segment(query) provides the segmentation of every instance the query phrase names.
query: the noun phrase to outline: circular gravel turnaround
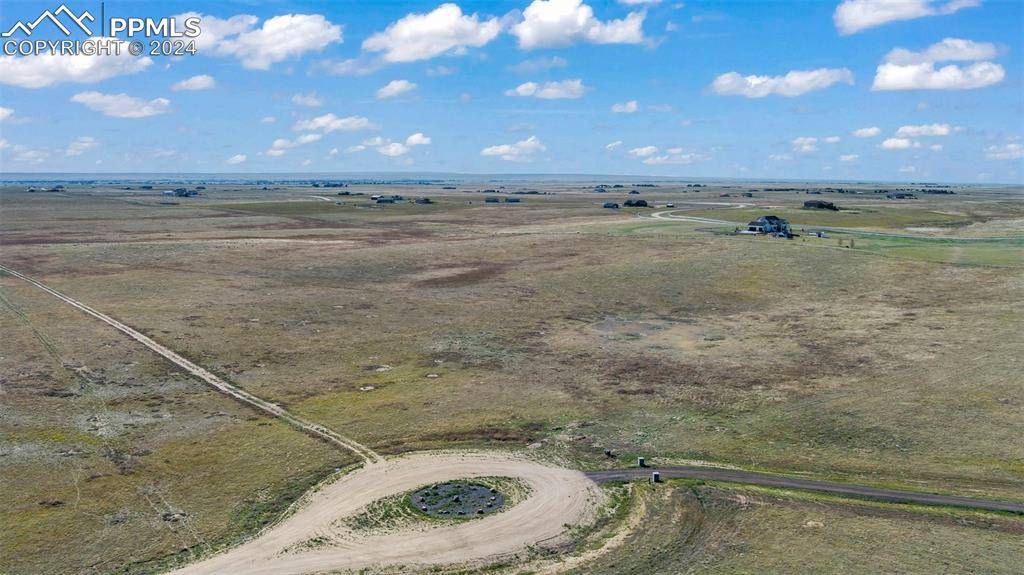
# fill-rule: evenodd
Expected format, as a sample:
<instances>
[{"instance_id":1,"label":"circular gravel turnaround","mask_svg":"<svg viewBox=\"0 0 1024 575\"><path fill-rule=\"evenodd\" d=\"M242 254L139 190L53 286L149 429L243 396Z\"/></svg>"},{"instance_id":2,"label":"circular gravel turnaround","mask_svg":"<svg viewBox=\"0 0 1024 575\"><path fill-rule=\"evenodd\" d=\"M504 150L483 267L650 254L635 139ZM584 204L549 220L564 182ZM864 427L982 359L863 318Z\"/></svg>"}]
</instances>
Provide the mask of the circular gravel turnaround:
<instances>
[{"instance_id":1,"label":"circular gravel turnaround","mask_svg":"<svg viewBox=\"0 0 1024 575\"><path fill-rule=\"evenodd\" d=\"M421 452L365 466L314 492L295 513L245 544L174 572L181 575L238 573L285 575L392 565L428 567L432 565L477 562L523 550L528 546L557 541L565 533L565 526L589 522L603 497L597 485L580 472L539 463L514 454L479 452ZM402 493L430 484L489 476L517 477L531 488L528 496L518 504L479 519L426 529L410 529L378 535L359 535L347 530L339 519L359 513L366 505L384 497ZM314 538L321 543L311 547L302 544Z\"/></svg>"},{"instance_id":2,"label":"circular gravel turnaround","mask_svg":"<svg viewBox=\"0 0 1024 575\"><path fill-rule=\"evenodd\" d=\"M432 485L416 491L410 495L410 503L425 514L441 518L465 518L489 514L501 510L505 501L504 495L495 488L466 481L452 481Z\"/></svg>"}]
</instances>

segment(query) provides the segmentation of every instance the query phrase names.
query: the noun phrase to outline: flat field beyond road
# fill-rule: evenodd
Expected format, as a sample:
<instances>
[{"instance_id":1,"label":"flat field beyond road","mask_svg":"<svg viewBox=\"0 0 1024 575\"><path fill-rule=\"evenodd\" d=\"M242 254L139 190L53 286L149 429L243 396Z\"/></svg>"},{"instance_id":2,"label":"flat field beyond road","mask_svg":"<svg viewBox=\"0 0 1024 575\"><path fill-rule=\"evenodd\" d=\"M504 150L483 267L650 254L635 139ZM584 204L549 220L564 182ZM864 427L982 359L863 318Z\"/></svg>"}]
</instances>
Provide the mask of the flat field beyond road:
<instances>
[{"instance_id":1,"label":"flat field beyond road","mask_svg":"<svg viewBox=\"0 0 1024 575\"><path fill-rule=\"evenodd\" d=\"M166 201L159 193L73 184L63 193L26 193L23 186L0 188L0 262L119 320L240 387L386 455L435 448L511 448L584 469L619 467L639 453L667 465L695 460L889 487L1024 500L1024 401L1019 374L1024 353L1024 247L1019 239L961 242L949 237L1024 237L1024 196L1019 189L957 188L958 193L900 202L864 195L756 191L753 198L722 198L750 187L669 185L595 193L591 184L507 184L496 197L521 197L521 203L486 204L477 189L491 183L441 191L437 185L352 186L351 191L431 196L436 203L376 206L364 196L336 196L341 205L309 196L336 197L333 190L300 186L209 185L203 196ZM0 501L0 573L142 573L235 543L275 518L308 487L357 460L216 393L117 332L10 276L0 276L0 316L4 335L0 366ZM827 502L839 532L805 531L868 568L870 531L885 531L914 563L893 558L884 571L906 572L930 568L913 540L976 542L1008 562L1019 552L1020 521L1010 518L905 522L900 512ZM734 506L738 492L720 486L698 514L691 494L659 495L709 528L701 544L736 537L756 549L763 564L791 573L797 566L772 553L770 528L808 520L811 503L758 494L756 512ZM636 218L643 209L603 210L599 203L630 197L675 204L680 213L735 222L769 212L787 215L796 223L908 234L911 238L801 237L789 240L728 235L733 226ZM742 549L715 544L688 557L719 572L741 572L750 565ZM690 567L646 554L633 559L636 569L683 571ZM799 207L806 198L834 200L840 212L808 212ZM673 540L684 546L697 531L681 530ZM593 568L616 573L614 556ZM814 563L823 572L842 566Z\"/></svg>"}]
</instances>

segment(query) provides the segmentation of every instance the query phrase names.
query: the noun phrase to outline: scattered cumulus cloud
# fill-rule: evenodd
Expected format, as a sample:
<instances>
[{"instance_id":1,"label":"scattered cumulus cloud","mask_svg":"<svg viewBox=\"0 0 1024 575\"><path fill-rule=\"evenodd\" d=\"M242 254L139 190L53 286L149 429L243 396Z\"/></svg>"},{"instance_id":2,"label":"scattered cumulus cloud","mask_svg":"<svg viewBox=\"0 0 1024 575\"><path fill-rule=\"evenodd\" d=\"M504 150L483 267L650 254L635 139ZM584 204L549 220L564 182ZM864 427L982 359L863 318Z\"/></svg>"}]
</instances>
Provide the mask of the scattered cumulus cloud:
<instances>
[{"instance_id":1,"label":"scattered cumulus cloud","mask_svg":"<svg viewBox=\"0 0 1024 575\"><path fill-rule=\"evenodd\" d=\"M864 138L877 137L881 132L881 128L875 126L856 129L852 133L855 137Z\"/></svg>"},{"instance_id":2,"label":"scattered cumulus cloud","mask_svg":"<svg viewBox=\"0 0 1024 575\"><path fill-rule=\"evenodd\" d=\"M767 157L772 161L787 161L793 158L788 154L771 154Z\"/></svg>"},{"instance_id":3,"label":"scattered cumulus cloud","mask_svg":"<svg viewBox=\"0 0 1024 575\"><path fill-rule=\"evenodd\" d=\"M156 98L149 101L124 94L105 94L95 91L88 91L75 94L70 101L82 104L91 109L111 117L136 119L149 117L170 112L170 100L163 98Z\"/></svg>"},{"instance_id":4,"label":"scattered cumulus cloud","mask_svg":"<svg viewBox=\"0 0 1024 575\"><path fill-rule=\"evenodd\" d=\"M293 140L282 138L275 139L272 144L271 148L264 153L269 156L275 157L283 155L285 151L299 146L316 142L322 138L322 134L311 133L304 134Z\"/></svg>"},{"instance_id":5,"label":"scattered cumulus cloud","mask_svg":"<svg viewBox=\"0 0 1024 575\"><path fill-rule=\"evenodd\" d=\"M794 151L802 153L810 153L818 150L817 143L819 138L813 137L798 137L791 141Z\"/></svg>"},{"instance_id":6,"label":"scattered cumulus cloud","mask_svg":"<svg viewBox=\"0 0 1024 575\"><path fill-rule=\"evenodd\" d=\"M880 148L888 150L902 150L921 147L918 142L905 138L888 138L882 142Z\"/></svg>"},{"instance_id":7,"label":"scattered cumulus cloud","mask_svg":"<svg viewBox=\"0 0 1024 575\"><path fill-rule=\"evenodd\" d=\"M417 84L403 79L398 80L393 80L376 91L376 98L380 100L393 98L411 91L417 88Z\"/></svg>"},{"instance_id":8,"label":"scattered cumulus cloud","mask_svg":"<svg viewBox=\"0 0 1024 575\"><path fill-rule=\"evenodd\" d=\"M736 72L731 72L718 76L711 85L712 91L719 95L742 96L749 98L761 98L771 95L794 97L812 91L824 89L839 83L852 85L854 81L852 72L845 68L835 69L822 68L808 71L797 70L791 71L782 76L759 76L755 75L743 76Z\"/></svg>"},{"instance_id":9,"label":"scattered cumulus cloud","mask_svg":"<svg viewBox=\"0 0 1024 575\"><path fill-rule=\"evenodd\" d=\"M518 40L519 48L526 50L550 47L562 47L581 42L600 44L638 44L644 41L642 25L645 18L645 11L631 12L623 19L603 21L596 18L591 7L580 0L535 0L522 12L523 19L511 27L511 32Z\"/></svg>"},{"instance_id":10,"label":"scattered cumulus cloud","mask_svg":"<svg viewBox=\"0 0 1024 575\"><path fill-rule=\"evenodd\" d=\"M535 135L512 144L504 144L486 147L479 152L483 156L496 156L506 161L521 162L528 162L533 160L535 154L546 150L545 146Z\"/></svg>"},{"instance_id":11,"label":"scattered cumulus cloud","mask_svg":"<svg viewBox=\"0 0 1024 575\"><path fill-rule=\"evenodd\" d=\"M849 154L845 155L841 155L838 159L842 162L853 162L859 160L859 155L855 154Z\"/></svg>"},{"instance_id":12,"label":"scattered cumulus cloud","mask_svg":"<svg viewBox=\"0 0 1024 575\"><path fill-rule=\"evenodd\" d=\"M1024 145L1016 142L1012 142L1004 145L993 145L986 148L986 158L993 160L1018 160L1024 158Z\"/></svg>"},{"instance_id":13,"label":"scattered cumulus cloud","mask_svg":"<svg viewBox=\"0 0 1024 575\"><path fill-rule=\"evenodd\" d=\"M431 138L423 134L418 132L411 135L406 138L405 145L409 146L426 145L431 144Z\"/></svg>"},{"instance_id":14,"label":"scattered cumulus cloud","mask_svg":"<svg viewBox=\"0 0 1024 575\"><path fill-rule=\"evenodd\" d=\"M247 160L247 156L244 154L237 154L224 161L230 165L235 165L243 163Z\"/></svg>"},{"instance_id":15,"label":"scattered cumulus cloud","mask_svg":"<svg viewBox=\"0 0 1024 575\"><path fill-rule=\"evenodd\" d=\"M613 150L621 146L624 143L620 140L617 140L610 143L605 146L605 149L609 151Z\"/></svg>"},{"instance_id":16,"label":"scattered cumulus cloud","mask_svg":"<svg viewBox=\"0 0 1024 575\"><path fill-rule=\"evenodd\" d=\"M275 123L277 119L273 116L266 116L262 118L261 117L260 123L263 124L268 124Z\"/></svg>"},{"instance_id":17,"label":"scattered cumulus cloud","mask_svg":"<svg viewBox=\"0 0 1024 575\"><path fill-rule=\"evenodd\" d=\"M550 57L541 57L524 60L515 65L509 66L509 70L521 74L531 74L557 68L563 68L568 66L568 61L562 57L556 56Z\"/></svg>"},{"instance_id":18,"label":"scattered cumulus cloud","mask_svg":"<svg viewBox=\"0 0 1024 575\"><path fill-rule=\"evenodd\" d=\"M232 56L238 59L245 69L268 70L273 64L311 52L317 52L334 43L342 43L342 27L331 23L324 16L317 14L286 14L267 19L261 27L247 30L232 36L217 40L213 50L217 54ZM205 32L209 17L202 16L202 27Z\"/></svg>"},{"instance_id":19,"label":"scattered cumulus cloud","mask_svg":"<svg viewBox=\"0 0 1024 575\"><path fill-rule=\"evenodd\" d=\"M79 156L99 146L99 142L95 138L87 136L81 136L71 142L65 151L65 156Z\"/></svg>"},{"instance_id":20,"label":"scattered cumulus cloud","mask_svg":"<svg viewBox=\"0 0 1024 575\"><path fill-rule=\"evenodd\" d=\"M105 41L121 44L119 54L74 55L68 56L47 53L28 56L0 56L0 83L25 88L40 88L65 83L94 83L118 76L134 74L145 70L152 65L152 59L146 56L138 57L129 55L126 42L106 39ZM84 43L96 44L102 40L98 38L87 38Z\"/></svg>"},{"instance_id":21,"label":"scattered cumulus cloud","mask_svg":"<svg viewBox=\"0 0 1024 575\"><path fill-rule=\"evenodd\" d=\"M650 146L645 146L631 149L628 153L631 156L638 158L650 157L656 154L660 151L658 147L648 145Z\"/></svg>"},{"instance_id":22,"label":"scattered cumulus cloud","mask_svg":"<svg viewBox=\"0 0 1024 575\"><path fill-rule=\"evenodd\" d=\"M576 99L582 97L585 93L587 89L584 85L581 79L568 79L570 80L545 82L540 84L533 82L527 82L505 92L506 96L536 97L542 99Z\"/></svg>"},{"instance_id":23,"label":"scattered cumulus cloud","mask_svg":"<svg viewBox=\"0 0 1024 575\"><path fill-rule=\"evenodd\" d=\"M647 157L642 162L647 165L686 165L710 159L709 157L701 154L693 153L682 153L682 150L678 148L669 148L669 154Z\"/></svg>"},{"instance_id":24,"label":"scattered cumulus cloud","mask_svg":"<svg viewBox=\"0 0 1024 575\"><path fill-rule=\"evenodd\" d=\"M382 60L389 63L411 62L433 58L447 53L462 54L469 48L484 46L496 38L502 29L502 22L497 18L482 20L477 14L465 15L459 6L453 3L445 3L428 13L411 13L391 24L382 32L374 34L362 43L363 51L379 53Z\"/></svg>"},{"instance_id":25,"label":"scattered cumulus cloud","mask_svg":"<svg viewBox=\"0 0 1024 575\"><path fill-rule=\"evenodd\" d=\"M172 91L193 91L208 90L214 88L216 84L215 79L209 75L204 74L194 76L176 83L171 86Z\"/></svg>"},{"instance_id":26,"label":"scattered cumulus cloud","mask_svg":"<svg viewBox=\"0 0 1024 575\"><path fill-rule=\"evenodd\" d=\"M311 92L307 94L299 93L292 96L291 101L295 105L314 108L322 106L324 102L323 98L316 94L316 92Z\"/></svg>"},{"instance_id":27,"label":"scattered cumulus cloud","mask_svg":"<svg viewBox=\"0 0 1024 575\"><path fill-rule=\"evenodd\" d=\"M833 16L834 24L841 35L848 35L891 22L915 19L927 16L952 14L962 9L980 5L980 0L845 0L837 6Z\"/></svg>"},{"instance_id":28,"label":"scattered cumulus cloud","mask_svg":"<svg viewBox=\"0 0 1024 575\"><path fill-rule=\"evenodd\" d=\"M12 118L14 114L14 110L10 108L4 107L0 107L0 123Z\"/></svg>"},{"instance_id":29,"label":"scattered cumulus cloud","mask_svg":"<svg viewBox=\"0 0 1024 575\"><path fill-rule=\"evenodd\" d=\"M947 38L919 52L896 48L887 54L883 63L877 67L872 90L877 91L921 90L960 90L977 89L999 83L1005 78L1005 71L1001 65L984 59L995 57L997 48L992 44L954 38ZM937 68L937 63L949 61L974 62L968 65L948 64Z\"/></svg>"},{"instance_id":30,"label":"scattered cumulus cloud","mask_svg":"<svg viewBox=\"0 0 1024 575\"><path fill-rule=\"evenodd\" d=\"M611 111L614 113L623 113L630 114L635 113L638 109L638 104L637 100L633 100L623 103L616 103L611 106Z\"/></svg>"},{"instance_id":31,"label":"scattered cumulus cloud","mask_svg":"<svg viewBox=\"0 0 1024 575\"><path fill-rule=\"evenodd\" d=\"M949 124L936 124L926 125L905 125L897 129L896 134L897 137L945 136L947 136L956 131L960 131L959 127L950 126Z\"/></svg>"},{"instance_id":32,"label":"scattered cumulus cloud","mask_svg":"<svg viewBox=\"0 0 1024 575\"><path fill-rule=\"evenodd\" d=\"M838 136L828 136L830 137L826 137L822 140L826 143L831 144L837 143L841 141L841 138Z\"/></svg>"},{"instance_id":33,"label":"scattered cumulus cloud","mask_svg":"<svg viewBox=\"0 0 1024 575\"><path fill-rule=\"evenodd\" d=\"M329 133L337 131L354 131L372 129L375 127L367 118L360 116L339 117L333 113L329 113L311 119L301 120L295 123L292 129L296 131L320 131L324 133Z\"/></svg>"}]
</instances>

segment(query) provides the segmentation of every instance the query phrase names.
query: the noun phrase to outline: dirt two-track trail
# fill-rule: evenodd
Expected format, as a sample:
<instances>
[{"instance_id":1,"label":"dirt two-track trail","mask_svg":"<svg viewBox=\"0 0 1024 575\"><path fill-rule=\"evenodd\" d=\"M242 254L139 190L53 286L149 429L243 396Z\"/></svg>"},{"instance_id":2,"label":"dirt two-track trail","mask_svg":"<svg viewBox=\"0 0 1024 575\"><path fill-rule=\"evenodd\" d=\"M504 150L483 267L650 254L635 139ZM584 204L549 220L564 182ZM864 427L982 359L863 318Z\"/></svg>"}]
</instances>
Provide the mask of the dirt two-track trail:
<instances>
[{"instance_id":1,"label":"dirt two-track trail","mask_svg":"<svg viewBox=\"0 0 1024 575\"><path fill-rule=\"evenodd\" d=\"M519 455L500 451L422 452L386 459L367 447L335 431L295 415L276 404L242 390L127 325L2 264L0 271L23 281L104 322L223 393L275 417L281 418L301 431L361 457L365 465L309 492L290 514L246 543L174 571L177 575L248 574L301 574L391 566L411 570L454 564L481 565L565 538L567 527L589 523L605 499L597 483L643 478L656 468L582 472L540 463ZM525 500L499 513L465 522L437 525L430 528L401 528L386 532L359 533L347 528L344 519L359 513L376 500L447 480L485 476L515 477L530 487ZM1024 504L1012 501L998 501L884 489L745 471L698 467L662 467L663 478L683 477L817 491L889 502L955 506L1024 514Z\"/></svg>"},{"instance_id":2,"label":"dirt two-track trail","mask_svg":"<svg viewBox=\"0 0 1024 575\"><path fill-rule=\"evenodd\" d=\"M18 278L36 287L74 307L106 323L159 354L186 371L223 393L289 423L302 431L357 454L369 464L380 462L381 457L370 449L319 424L302 419L276 404L256 396L237 387L153 340L147 336L127 325L6 266L0 265L0 271Z\"/></svg>"}]
</instances>

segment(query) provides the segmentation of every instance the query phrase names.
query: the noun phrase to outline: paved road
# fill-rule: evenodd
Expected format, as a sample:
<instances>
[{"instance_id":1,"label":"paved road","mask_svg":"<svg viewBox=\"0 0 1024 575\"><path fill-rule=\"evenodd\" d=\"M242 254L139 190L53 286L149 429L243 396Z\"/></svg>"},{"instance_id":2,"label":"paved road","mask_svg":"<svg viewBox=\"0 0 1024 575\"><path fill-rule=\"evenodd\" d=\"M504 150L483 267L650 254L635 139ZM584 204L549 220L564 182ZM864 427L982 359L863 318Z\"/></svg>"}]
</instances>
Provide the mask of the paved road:
<instances>
[{"instance_id":1,"label":"paved road","mask_svg":"<svg viewBox=\"0 0 1024 575\"><path fill-rule=\"evenodd\" d=\"M895 503L913 503L930 505L963 507L984 510L1010 512L1024 514L1024 503L896 490L843 483L805 479L756 472L696 466L670 466L586 472L587 476L596 482L622 481L640 478L650 478L653 471L659 471L662 478L686 478L729 482L821 492L844 496L850 496Z\"/></svg>"},{"instance_id":2,"label":"paved road","mask_svg":"<svg viewBox=\"0 0 1024 575\"><path fill-rule=\"evenodd\" d=\"M258 397L231 384L205 369L156 342L142 333L123 323L10 268L0 265L0 271L20 279L72 306L108 324L159 354L209 385L218 391L285 421L306 433L353 452L370 464L380 462L380 456L368 448L322 425L302 419L276 404Z\"/></svg>"}]
</instances>

